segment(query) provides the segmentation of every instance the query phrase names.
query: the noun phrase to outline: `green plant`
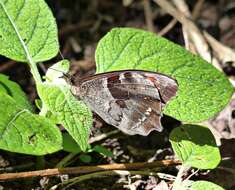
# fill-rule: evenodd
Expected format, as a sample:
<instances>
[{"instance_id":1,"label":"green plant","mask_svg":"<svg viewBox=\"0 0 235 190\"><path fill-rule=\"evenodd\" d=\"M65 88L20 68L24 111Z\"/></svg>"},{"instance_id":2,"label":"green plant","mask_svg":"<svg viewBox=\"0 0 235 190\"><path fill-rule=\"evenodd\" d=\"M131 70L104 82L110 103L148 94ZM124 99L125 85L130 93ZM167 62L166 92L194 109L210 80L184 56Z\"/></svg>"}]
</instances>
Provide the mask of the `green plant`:
<instances>
[{"instance_id":1,"label":"green plant","mask_svg":"<svg viewBox=\"0 0 235 190\"><path fill-rule=\"evenodd\" d=\"M16 61L27 63L33 76L40 99L37 103L41 110L39 114L34 113L33 107L28 101L26 96L17 84L9 80L7 76L0 74L0 148L9 151L35 155L43 155L55 152L62 149L62 136L55 124L62 124L83 151L89 150L88 140L90 127L92 123L92 113L83 102L77 100L70 92L70 87L62 77L62 72L67 72L69 68L69 62L64 60L54 65L47 71L44 81L37 70L37 63L52 59L59 51L57 28L54 17L46 4L43 0L33 1L34 0L15 1L0 0L0 54ZM115 28L101 39L96 50L97 73L125 69L138 69L154 71L169 75L176 79L179 85L177 96L163 109L165 114L187 123L196 123L208 119L223 109L230 99L234 90L225 75L198 56L192 54L181 47L163 38L156 36L155 34L136 29L126 28ZM208 129L204 127L188 124L174 130L171 135L170 140L176 154L183 162L182 172L187 167L195 167L201 169L214 169L220 161L220 154ZM183 183L180 172L175 184L176 188ZM196 150L197 157L189 156L189 150ZM205 133L209 135L199 139L195 135ZM191 188L197 189L199 182L191 183Z\"/></svg>"},{"instance_id":2,"label":"green plant","mask_svg":"<svg viewBox=\"0 0 235 190\"><path fill-rule=\"evenodd\" d=\"M191 167L199 169L213 169L217 167L221 160L220 153L215 141L213 135L208 128L203 126L198 125L194 125L186 124L188 125L183 125L173 130L170 135L170 141L172 145L174 151L178 158L182 161L182 165L179 171L176 179L173 185L173 190L182 189L180 190L187 189L195 189L192 187L197 186L196 184L200 181L194 182L188 180L190 179L183 180L183 173L187 171ZM215 188L215 184L204 181L201 181L200 184L205 187L213 189ZM197 189L199 188L194 188Z\"/></svg>"}]
</instances>

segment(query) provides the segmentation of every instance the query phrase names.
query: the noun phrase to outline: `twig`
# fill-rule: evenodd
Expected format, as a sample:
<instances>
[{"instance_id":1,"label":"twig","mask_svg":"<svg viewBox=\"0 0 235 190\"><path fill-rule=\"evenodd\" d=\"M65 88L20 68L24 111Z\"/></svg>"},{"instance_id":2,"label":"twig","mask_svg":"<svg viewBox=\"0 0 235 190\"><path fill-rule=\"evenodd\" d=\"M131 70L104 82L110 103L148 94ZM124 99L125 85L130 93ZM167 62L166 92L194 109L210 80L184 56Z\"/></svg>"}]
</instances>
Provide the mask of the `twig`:
<instances>
[{"instance_id":1,"label":"twig","mask_svg":"<svg viewBox=\"0 0 235 190\"><path fill-rule=\"evenodd\" d=\"M56 166L56 168L61 168L66 166L69 161L75 157L78 153L70 153L62 159Z\"/></svg>"},{"instance_id":2,"label":"twig","mask_svg":"<svg viewBox=\"0 0 235 190\"><path fill-rule=\"evenodd\" d=\"M86 21L88 20L80 22L77 24L69 24L64 27L61 30L60 28L59 35L60 38L65 35L72 32L80 30L83 28L87 28L91 27L94 23L94 21Z\"/></svg>"},{"instance_id":3,"label":"twig","mask_svg":"<svg viewBox=\"0 0 235 190\"><path fill-rule=\"evenodd\" d=\"M0 68L0 72L6 71L7 70L14 66L16 63L16 61L9 61L3 64L1 62Z\"/></svg>"},{"instance_id":4,"label":"twig","mask_svg":"<svg viewBox=\"0 0 235 190\"><path fill-rule=\"evenodd\" d=\"M144 8L145 17L147 28L149 31L154 32L155 32L153 21L152 14L152 12L150 4L150 0L143 0L143 4Z\"/></svg>"},{"instance_id":5,"label":"twig","mask_svg":"<svg viewBox=\"0 0 235 190\"><path fill-rule=\"evenodd\" d=\"M26 178L34 177L38 176L42 177L46 176L50 176L62 174L82 174L96 172L100 171L117 170L124 170L122 169L129 170L147 168L159 167L166 166L171 166L180 164L180 161L176 160L163 160L161 161L157 161L150 163L145 162L135 163L115 164L111 164L92 166L82 166L78 167L58 168L49 169L33 171L14 173L12 173L0 174L0 181L13 179Z\"/></svg>"},{"instance_id":6,"label":"twig","mask_svg":"<svg viewBox=\"0 0 235 190\"><path fill-rule=\"evenodd\" d=\"M107 176L119 175L123 176L130 175L143 175L154 176L158 176L160 178L165 177L165 175L161 173L150 172L146 171L136 171L118 170L111 170L113 171L108 171L98 172L81 176L77 177L74 178L62 183L56 185L50 188L50 190L54 190L61 186L67 185L67 186L62 189L63 190L67 189L68 188L77 183L81 182L85 180L102 177ZM172 178L170 179L174 179L176 177L172 176L171 176ZM70 184L68 185L66 184Z\"/></svg>"},{"instance_id":7,"label":"twig","mask_svg":"<svg viewBox=\"0 0 235 190\"><path fill-rule=\"evenodd\" d=\"M218 56L218 57L222 62L223 63L227 62L231 62L235 63L235 52L230 48L224 45L218 41L212 36L205 31L203 33L209 43Z\"/></svg>"},{"instance_id":8,"label":"twig","mask_svg":"<svg viewBox=\"0 0 235 190\"><path fill-rule=\"evenodd\" d=\"M95 143L95 142L103 140L111 136L119 133L121 131L119 130L114 130L112 131L111 131L107 133L102 134L95 137L91 137L89 140L89 144Z\"/></svg>"},{"instance_id":9,"label":"twig","mask_svg":"<svg viewBox=\"0 0 235 190\"><path fill-rule=\"evenodd\" d=\"M183 25L182 26L182 31L184 39L185 44L185 48L193 53L197 53L196 47L193 42L191 38L190 34L187 27ZM180 0L180 1L177 2L177 0L173 0L174 3L178 8L186 17L190 18L190 12L187 6L185 6L184 2Z\"/></svg>"},{"instance_id":10,"label":"twig","mask_svg":"<svg viewBox=\"0 0 235 190\"><path fill-rule=\"evenodd\" d=\"M174 17L163 29L159 32L158 33L159 36L163 36L167 33L176 25L177 21Z\"/></svg>"},{"instance_id":11,"label":"twig","mask_svg":"<svg viewBox=\"0 0 235 190\"><path fill-rule=\"evenodd\" d=\"M204 0L198 0L195 6L194 7L193 11L192 12L192 17L195 21L197 19L200 14L201 9L204 2Z\"/></svg>"},{"instance_id":12,"label":"twig","mask_svg":"<svg viewBox=\"0 0 235 190\"><path fill-rule=\"evenodd\" d=\"M25 164L13 166L1 168L0 169L1 174L3 172L10 172L23 170L29 168L30 168L35 165L34 164L33 162L30 162Z\"/></svg>"},{"instance_id":13,"label":"twig","mask_svg":"<svg viewBox=\"0 0 235 190\"><path fill-rule=\"evenodd\" d=\"M235 175L235 169L221 166L220 166L217 168L228 172L234 175Z\"/></svg>"},{"instance_id":14,"label":"twig","mask_svg":"<svg viewBox=\"0 0 235 190\"><path fill-rule=\"evenodd\" d=\"M196 24L191 20L192 18L190 11L187 5L184 0L174 0L174 2L176 6L183 14L185 18L185 22L183 23L182 23L186 30L190 38L195 46L197 51L203 58L209 62L213 61L212 60L212 58L209 46L208 46L207 42L201 32L198 28Z\"/></svg>"},{"instance_id":15,"label":"twig","mask_svg":"<svg viewBox=\"0 0 235 190\"><path fill-rule=\"evenodd\" d=\"M199 169L197 169L197 170L190 174L184 181L187 181L188 180L197 173L199 172Z\"/></svg>"}]
</instances>

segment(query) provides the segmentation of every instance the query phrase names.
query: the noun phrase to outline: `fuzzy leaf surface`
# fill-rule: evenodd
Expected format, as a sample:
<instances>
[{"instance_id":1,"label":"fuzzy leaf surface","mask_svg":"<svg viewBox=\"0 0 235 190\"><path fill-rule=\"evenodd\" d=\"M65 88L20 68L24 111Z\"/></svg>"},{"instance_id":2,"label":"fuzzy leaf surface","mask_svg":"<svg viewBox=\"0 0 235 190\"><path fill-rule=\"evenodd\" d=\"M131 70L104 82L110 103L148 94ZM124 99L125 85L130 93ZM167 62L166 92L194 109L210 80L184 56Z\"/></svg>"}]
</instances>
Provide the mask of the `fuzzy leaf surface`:
<instances>
[{"instance_id":1,"label":"fuzzy leaf surface","mask_svg":"<svg viewBox=\"0 0 235 190\"><path fill-rule=\"evenodd\" d=\"M49 120L41 116L34 114L30 113L28 109L23 109L21 105L19 106L13 98L6 94L0 94L0 144L0 148L8 151L27 154L36 155L43 155L55 152L62 148L62 139L61 134L58 128Z\"/></svg>"},{"instance_id":2,"label":"fuzzy leaf surface","mask_svg":"<svg viewBox=\"0 0 235 190\"><path fill-rule=\"evenodd\" d=\"M213 135L207 127L196 125L192 125L186 124L188 125L183 125L174 129L171 133L170 136L170 141L173 149L178 158L183 162L183 164L188 166L193 167L200 169L213 169L220 163L221 159L219 149L216 145L216 143Z\"/></svg>"},{"instance_id":3,"label":"fuzzy leaf surface","mask_svg":"<svg viewBox=\"0 0 235 190\"><path fill-rule=\"evenodd\" d=\"M29 62L29 58L30 59L35 62L44 61L49 59L55 56L58 52L59 47L58 42L58 35L56 23L51 11L47 5L43 0L19 0L15 1L11 0L0 0L0 54L5 56L11 59L23 62Z\"/></svg>"}]
</instances>

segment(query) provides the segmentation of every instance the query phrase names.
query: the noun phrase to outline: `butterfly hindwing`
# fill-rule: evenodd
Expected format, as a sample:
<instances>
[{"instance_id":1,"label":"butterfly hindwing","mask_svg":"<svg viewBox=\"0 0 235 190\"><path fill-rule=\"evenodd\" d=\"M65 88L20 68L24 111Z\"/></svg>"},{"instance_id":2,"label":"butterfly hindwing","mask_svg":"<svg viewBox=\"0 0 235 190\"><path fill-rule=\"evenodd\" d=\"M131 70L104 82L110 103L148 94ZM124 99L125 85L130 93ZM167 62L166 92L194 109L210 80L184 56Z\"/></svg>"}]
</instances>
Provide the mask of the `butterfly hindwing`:
<instances>
[{"instance_id":1,"label":"butterfly hindwing","mask_svg":"<svg viewBox=\"0 0 235 190\"><path fill-rule=\"evenodd\" d=\"M167 76L161 74L150 72L134 70L130 70L128 71L118 71L100 74L81 80L80 85L76 89L75 95L83 101L106 122L118 128L124 132L131 135L138 134L145 136L154 130L161 131L162 129L160 120L162 112L162 108L176 93L178 87L175 80Z\"/></svg>"}]
</instances>

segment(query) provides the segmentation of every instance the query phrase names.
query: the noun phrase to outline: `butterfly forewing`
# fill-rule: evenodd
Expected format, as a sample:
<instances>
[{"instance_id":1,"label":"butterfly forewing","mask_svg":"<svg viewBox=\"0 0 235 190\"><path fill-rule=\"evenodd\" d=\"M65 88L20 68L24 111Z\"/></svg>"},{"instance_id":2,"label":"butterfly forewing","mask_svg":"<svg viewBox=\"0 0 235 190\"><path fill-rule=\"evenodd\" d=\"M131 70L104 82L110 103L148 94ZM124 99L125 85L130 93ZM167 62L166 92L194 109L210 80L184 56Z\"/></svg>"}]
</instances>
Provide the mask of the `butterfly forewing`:
<instances>
[{"instance_id":1,"label":"butterfly forewing","mask_svg":"<svg viewBox=\"0 0 235 190\"><path fill-rule=\"evenodd\" d=\"M85 78L80 82L79 86L75 88L75 95L84 102L106 122L118 128L124 132L131 135L139 134L145 136L154 130L161 131L162 127L160 121L162 113L162 108L176 93L178 86L176 81L168 76L157 73L134 70L129 70L125 71L118 71L94 75L94 76Z\"/></svg>"}]
</instances>

